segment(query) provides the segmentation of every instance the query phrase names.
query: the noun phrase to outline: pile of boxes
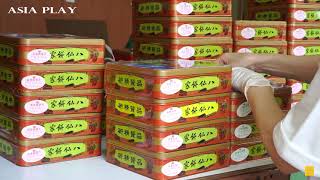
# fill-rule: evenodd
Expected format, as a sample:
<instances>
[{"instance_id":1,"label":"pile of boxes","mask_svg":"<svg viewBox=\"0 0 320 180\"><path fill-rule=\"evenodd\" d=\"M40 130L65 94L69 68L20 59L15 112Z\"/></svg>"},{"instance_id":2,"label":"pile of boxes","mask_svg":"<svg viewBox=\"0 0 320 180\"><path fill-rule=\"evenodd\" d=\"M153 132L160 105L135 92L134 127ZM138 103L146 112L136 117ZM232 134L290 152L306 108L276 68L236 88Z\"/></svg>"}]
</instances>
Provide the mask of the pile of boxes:
<instances>
[{"instance_id":1,"label":"pile of boxes","mask_svg":"<svg viewBox=\"0 0 320 180\"><path fill-rule=\"evenodd\" d=\"M20 166L29 166L91 157L100 155L100 128L103 94L104 60L104 40L83 38L69 35L46 35L24 34L9 34L0 36L0 155Z\"/></svg>"}]
</instances>

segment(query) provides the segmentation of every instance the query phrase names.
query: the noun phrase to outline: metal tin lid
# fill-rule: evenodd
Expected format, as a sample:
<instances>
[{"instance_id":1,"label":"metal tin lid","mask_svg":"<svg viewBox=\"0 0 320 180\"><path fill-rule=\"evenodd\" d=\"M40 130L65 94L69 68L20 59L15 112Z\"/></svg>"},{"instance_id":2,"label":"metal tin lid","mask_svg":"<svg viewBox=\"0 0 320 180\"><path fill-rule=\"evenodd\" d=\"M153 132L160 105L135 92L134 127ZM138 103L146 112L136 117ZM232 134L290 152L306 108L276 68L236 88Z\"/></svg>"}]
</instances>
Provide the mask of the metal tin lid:
<instances>
[{"instance_id":1,"label":"metal tin lid","mask_svg":"<svg viewBox=\"0 0 320 180\"><path fill-rule=\"evenodd\" d=\"M301 22L303 23L292 23L287 25L290 27L291 27L300 26L298 27L302 26L306 28L319 28L319 24L315 23L305 23Z\"/></svg>"},{"instance_id":2,"label":"metal tin lid","mask_svg":"<svg viewBox=\"0 0 320 180\"><path fill-rule=\"evenodd\" d=\"M232 22L232 17L183 17L176 16L172 17L148 17L138 18L135 20L148 21L159 21L163 22L168 21L182 21L199 22L223 22L227 21L228 22Z\"/></svg>"},{"instance_id":3,"label":"metal tin lid","mask_svg":"<svg viewBox=\"0 0 320 180\"><path fill-rule=\"evenodd\" d=\"M180 60L176 61L172 60L148 60L144 61L136 61L132 62L124 61L109 63L106 66L107 69L112 70L124 71L138 74L154 76L167 76L186 75L205 74L209 73L222 72L231 72L231 66L227 65L221 65L216 62L212 61L200 61Z\"/></svg>"},{"instance_id":4,"label":"metal tin lid","mask_svg":"<svg viewBox=\"0 0 320 180\"><path fill-rule=\"evenodd\" d=\"M97 64L93 64L83 65L79 64L75 65L24 65L24 66L13 64L6 64L0 63L1 66L17 69L24 71L70 71L89 70L103 70L105 67L105 65Z\"/></svg>"},{"instance_id":5,"label":"metal tin lid","mask_svg":"<svg viewBox=\"0 0 320 180\"><path fill-rule=\"evenodd\" d=\"M301 8L305 9L309 9L313 10L320 9L320 5L318 4L291 4L290 3L289 8L299 8L297 9Z\"/></svg>"},{"instance_id":6,"label":"metal tin lid","mask_svg":"<svg viewBox=\"0 0 320 180\"><path fill-rule=\"evenodd\" d=\"M101 89L89 89L85 90L73 90L61 91L57 91L47 90L36 92L22 92L18 94L21 96L55 96L74 96L90 94L102 94L103 92L103 90Z\"/></svg>"},{"instance_id":7,"label":"metal tin lid","mask_svg":"<svg viewBox=\"0 0 320 180\"><path fill-rule=\"evenodd\" d=\"M285 21L262 21L246 20L238 20L240 21L235 21L235 25L253 25L266 26L270 25L271 26L286 26L287 24L287 22Z\"/></svg>"},{"instance_id":8,"label":"metal tin lid","mask_svg":"<svg viewBox=\"0 0 320 180\"><path fill-rule=\"evenodd\" d=\"M104 45L105 41L102 39L94 39L83 37L65 34L0 34L0 42L14 45L66 45L64 44L73 45Z\"/></svg>"},{"instance_id":9,"label":"metal tin lid","mask_svg":"<svg viewBox=\"0 0 320 180\"><path fill-rule=\"evenodd\" d=\"M115 96L121 98L128 99L132 101L138 101L138 100L142 101L146 101L151 104L166 104L171 103L184 101L201 100L206 100L211 98L222 97L226 97L226 96L230 97L230 93L226 93L211 95L207 95L191 97L187 97L171 99L164 99L166 100L148 98L144 97L130 96L131 95L116 92L108 93L107 91L107 98L108 100L108 96Z\"/></svg>"},{"instance_id":10,"label":"metal tin lid","mask_svg":"<svg viewBox=\"0 0 320 180\"><path fill-rule=\"evenodd\" d=\"M110 114L107 114L106 117L110 120L115 122L127 124L127 125L139 127L150 131L158 131L163 132L175 130L179 129L192 128L209 125L224 122L230 122L229 119L217 119L210 121L205 121L193 123L185 123L181 125L171 126L166 127L166 126L161 127L143 123L126 118L123 118L123 117Z\"/></svg>"},{"instance_id":11,"label":"metal tin lid","mask_svg":"<svg viewBox=\"0 0 320 180\"><path fill-rule=\"evenodd\" d=\"M108 139L107 143L126 150L131 151L145 155L152 158L155 158L163 160L180 156L186 156L200 153L210 151L214 151L215 149L222 148L229 148L230 146L230 144L228 143L215 145L207 146L196 148L184 150L176 151L175 152L163 153L160 152L158 153L151 152L144 149L135 147L122 143L112 140Z\"/></svg>"},{"instance_id":12,"label":"metal tin lid","mask_svg":"<svg viewBox=\"0 0 320 180\"><path fill-rule=\"evenodd\" d=\"M256 41L244 40L242 41L236 41L235 44L238 45L261 45L274 46L276 45L281 46L285 46L287 45L287 41L268 41L264 40L266 41L260 40L262 41Z\"/></svg>"},{"instance_id":13,"label":"metal tin lid","mask_svg":"<svg viewBox=\"0 0 320 180\"><path fill-rule=\"evenodd\" d=\"M310 40L306 41L303 40L299 41L292 41L288 42L288 44L293 45L320 45L320 41L318 40Z\"/></svg>"},{"instance_id":14,"label":"metal tin lid","mask_svg":"<svg viewBox=\"0 0 320 180\"><path fill-rule=\"evenodd\" d=\"M150 40L150 38L135 38L134 40L137 42L145 42L157 44L159 43L168 44L180 44L197 45L216 44L231 44L233 43L232 39L228 37L224 37L218 38L212 37L214 38L188 38L170 39L154 39L154 41Z\"/></svg>"},{"instance_id":15,"label":"metal tin lid","mask_svg":"<svg viewBox=\"0 0 320 180\"><path fill-rule=\"evenodd\" d=\"M251 145L263 143L260 137L253 137L255 138L250 138L246 140L246 139L241 140L239 141L231 142L231 146L236 145L249 146Z\"/></svg>"}]
</instances>

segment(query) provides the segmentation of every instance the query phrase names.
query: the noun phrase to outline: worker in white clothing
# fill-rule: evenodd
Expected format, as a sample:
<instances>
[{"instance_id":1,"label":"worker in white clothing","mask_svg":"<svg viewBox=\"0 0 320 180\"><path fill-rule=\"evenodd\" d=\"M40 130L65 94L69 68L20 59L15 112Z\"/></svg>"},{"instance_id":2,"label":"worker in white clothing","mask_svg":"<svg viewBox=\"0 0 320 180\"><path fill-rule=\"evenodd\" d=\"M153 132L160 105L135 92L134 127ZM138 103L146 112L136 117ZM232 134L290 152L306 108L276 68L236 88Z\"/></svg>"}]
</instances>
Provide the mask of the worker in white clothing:
<instances>
[{"instance_id":1,"label":"worker in white clothing","mask_svg":"<svg viewBox=\"0 0 320 180\"><path fill-rule=\"evenodd\" d=\"M272 159L277 167L283 172L288 174L299 171L305 171L306 167L314 167L314 177L320 177L320 71L319 66L320 62L320 58L315 56L303 57L280 55L266 55L246 54L226 53L219 59L220 63L233 65L233 88L244 93L252 109L257 125L261 132L262 139ZM311 83L310 87L301 102L292 108L286 116L282 111L275 100L270 82L258 73L264 73L272 75Z\"/></svg>"}]
</instances>

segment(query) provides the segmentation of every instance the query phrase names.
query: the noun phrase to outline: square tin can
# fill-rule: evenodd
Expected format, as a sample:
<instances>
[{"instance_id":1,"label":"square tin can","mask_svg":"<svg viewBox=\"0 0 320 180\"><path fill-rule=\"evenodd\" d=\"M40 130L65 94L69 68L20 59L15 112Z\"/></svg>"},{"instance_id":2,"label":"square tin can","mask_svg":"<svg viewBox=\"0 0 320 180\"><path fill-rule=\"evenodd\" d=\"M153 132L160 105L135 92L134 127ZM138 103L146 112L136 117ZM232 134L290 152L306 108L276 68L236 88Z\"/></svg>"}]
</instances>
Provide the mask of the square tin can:
<instances>
[{"instance_id":1,"label":"square tin can","mask_svg":"<svg viewBox=\"0 0 320 180\"><path fill-rule=\"evenodd\" d=\"M320 55L320 41L314 40L316 41L294 41L288 42L288 53L289 55L300 56L316 56ZM319 36L320 38L320 35Z\"/></svg>"},{"instance_id":2,"label":"square tin can","mask_svg":"<svg viewBox=\"0 0 320 180\"><path fill-rule=\"evenodd\" d=\"M0 34L0 60L3 62L9 62L21 65L30 65L53 64L104 64L104 49L105 41L101 39L92 39L70 35L62 34L61 35L55 34L46 35L34 34Z\"/></svg>"},{"instance_id":3,"label":"square tin can","mask_svg":"<svg viewBox=\"0 0 320 180\"><path fill-rule=\"evenodd\" d=\"M266 21L287 21L288 13L288 5L283 5L285 6L257 6L259 7L252 6L248 7L247 20Z\"/></svg>"},{"instance_id":4,"label":"square tin can","mask_svg":"<svg viewBox=\"0 0 320 180\"><path fill-rule=\"evenodd\" d=\"M320 38L320 29L318 24L314 23L293 23L288 26L288 41L307 41L318 41Z\"/></svg>"},{"instance_id":5,"label":"square tin can","mask_svg":"<svg viewBox=\"0 0 320 180\"><path fill-rule=\"evenodd\" d=\"M250 118L246 119L231 119L231 142L238 142L236 143L243 142L247 142L253 139L261 138L260 137L260 133L259 129L258 129L254 119Z\"/></svg>"},{"instance_id":6,"label":"square tin can","mask_svg":"<svg viewBox=\"0 0 320 180\"><path fill-rule=\"evenodd\" d=\"M263 54L287 54L287 42L285 41L265 41L267 40L261 41L254 41L246 40L244 41L239 41L235 42L234 47L234 51L240 53L244 53Z\"/></svg>"},{"instance_id":7,"label":"square tin can","mask_svg":"<svg viewBox=\"0 0 320 180\"><path fill-rule=\"evenodd\" d=\"M292 79L288 79L287 81L287 85L292 88L292 94L294 95L301 94L305 94L309 88L310 84L302 82Z\"/></svg>"},{"instance_id":8,"label":"square tin can","mask_svg":"<svg viewBox=\"0 0 320 180\"><path fill-rule=\"evenodd\" d=\"M197 61L181 60L177 61L155 60L149 60L147 61L125 62L109 63L107 64L105 73L106 89L108 93L120 93L127 94L131 96L140 96L148 98L161 99L171 99L176 98L209 95L231 92L231 67L220 65L215 62L209 61Z\"/></svg>"},{"instance_id":9,"label":"square tin can","mask_svg":"<svg viewBox=\"0 0 320 180\"><path fill-rule=\"evenodd\" d=\"M289 7L288 18L288 22L291 23L318 23L320 19L320 4L290 4Z\"/></svg>"},{"instance_id":10,"label":"square tin can","mask_svg":"<svg viewBox=\"0 0 320 180\"><path fill-rule=\"evenodd\" d=\"M140 148L131 147L125 144L116 142L111 140L107 142L107 162L150 178L160 180L173 179L209 171L223 168L229 166L230 156L230 143L209 146L167 153L153 153Z\"/></svg>"}]
</instances>

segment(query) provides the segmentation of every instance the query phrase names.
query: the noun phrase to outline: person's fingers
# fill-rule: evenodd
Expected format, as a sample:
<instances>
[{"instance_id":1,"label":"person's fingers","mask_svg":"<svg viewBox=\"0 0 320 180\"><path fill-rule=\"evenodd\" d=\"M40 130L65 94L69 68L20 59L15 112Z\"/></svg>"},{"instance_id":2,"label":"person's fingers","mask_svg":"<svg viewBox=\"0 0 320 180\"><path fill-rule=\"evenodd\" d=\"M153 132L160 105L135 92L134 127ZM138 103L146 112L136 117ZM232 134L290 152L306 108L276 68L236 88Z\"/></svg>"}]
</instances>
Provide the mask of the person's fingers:
<instances>
[{"instance_id":1,"label":"person's fingers","mask_svg":"<svg viewBox=\"0 0 320 180\"><path fill-rule=\"evenodd\" d=\"M220 64L227 65L228 63L228 54L223 54L222 57L221 55L219 59L218 57L218 63Z\"/></svg>"}]
</instances>

